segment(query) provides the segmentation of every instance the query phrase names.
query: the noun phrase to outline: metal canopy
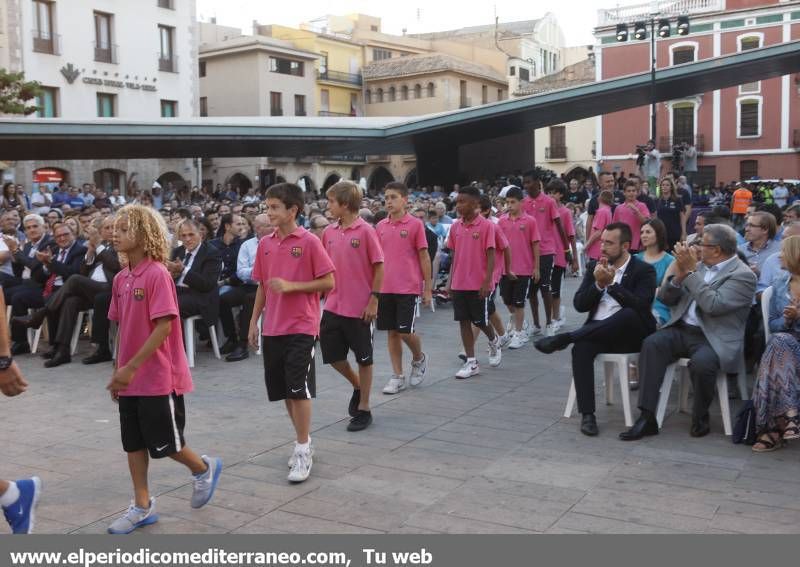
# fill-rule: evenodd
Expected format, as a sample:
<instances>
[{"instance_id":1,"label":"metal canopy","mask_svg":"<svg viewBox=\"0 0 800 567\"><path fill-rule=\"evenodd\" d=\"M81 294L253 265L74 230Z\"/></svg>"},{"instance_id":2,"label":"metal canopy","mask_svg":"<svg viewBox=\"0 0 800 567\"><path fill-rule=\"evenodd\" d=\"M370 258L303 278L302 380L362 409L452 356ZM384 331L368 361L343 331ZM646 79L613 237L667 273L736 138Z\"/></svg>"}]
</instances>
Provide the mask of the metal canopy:
<instances>
[{"instance_id":1,"label":"metal canopy","mask_svg":"<svg viewBox=\"0 0 800 567\"><path fill-rule=\"evenodd\" d=\"M445 113L416 117L382 118L281 117L165 119L158 121L133 121L118 119L85 120L12 118L0 119L0 160L17 160L273 156L277 157L338 156L349 154L413 154L419 145L466 144L649 104L651 93L650 76L649 72ZM800 40L778 45L668 68L657 71L655 93L659 102L780 76L800 71Z\"/></svg>"}]
</instances>

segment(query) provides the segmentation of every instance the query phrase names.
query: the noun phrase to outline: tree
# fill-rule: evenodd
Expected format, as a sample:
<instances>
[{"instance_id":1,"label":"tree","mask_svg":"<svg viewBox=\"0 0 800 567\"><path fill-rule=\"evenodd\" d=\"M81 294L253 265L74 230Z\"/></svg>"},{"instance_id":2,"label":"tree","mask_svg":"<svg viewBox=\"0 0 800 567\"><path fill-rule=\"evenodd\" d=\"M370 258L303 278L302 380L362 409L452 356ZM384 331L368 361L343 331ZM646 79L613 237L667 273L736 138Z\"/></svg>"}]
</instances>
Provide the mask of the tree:
<instances>
[{"instance_id":1,"label":"tree","mask_svg":"<svg viewBox=\"0 0 800 567\"><path fill-rule=\"evenodd\" d=\"M29 104L30 101L35 101L36 97L41 96L42 90L39 83L34 81L28 83L24 79L24 72L12 73L0 67L0 113L9 114L19 114L28 115L39 110L39 106Z\"/></svg>"}]
</instances>

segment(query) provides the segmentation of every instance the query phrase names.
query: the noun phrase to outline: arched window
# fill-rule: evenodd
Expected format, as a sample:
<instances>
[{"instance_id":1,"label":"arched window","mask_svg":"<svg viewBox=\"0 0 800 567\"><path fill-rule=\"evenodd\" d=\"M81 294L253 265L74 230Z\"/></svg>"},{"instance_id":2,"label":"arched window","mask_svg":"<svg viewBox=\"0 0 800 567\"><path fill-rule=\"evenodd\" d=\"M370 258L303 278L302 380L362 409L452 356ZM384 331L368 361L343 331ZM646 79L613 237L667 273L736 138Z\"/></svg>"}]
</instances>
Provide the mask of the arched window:
<instances>
[{"instance_id":1,"label":"arched window","mask_svg":"<svg viewBox=\"0 0 800 567\"><path fill-rule=\"evenodd\" d=\"M384 92L382 88L378 88L376 94L377 98L377 102L380 103L384 102Z\"/></svg>"},{"instance_id":2,"label":"arched window","mask_svg":"<svg viewBox=\"0 0 800 567\"><path fill-rule=\"evenodd\" d=\"M670 53L671 65L676 65L688 63L696 61L698 59L699 45L697 42L680 42L670 45Z\"/></svg>"},{"instance_id":3,"label":"arched window","mask_svg":"<svg viewBox=\"0 0 800 567\"><path fill-rule=\"evenodd\" d=\"M427 97L434 97L435 95L435 86L433 82L429 82L427 86Z\"/></svg>"},{"instance_id":4,"label":"arched window","mask_svg":"<svg viewBox=\"0 0 800 567\"><path fill-rule=\"evenodd\" d=\"M370 89L367 89L365 92L365 103L367 104L371 104L372 100L372 94Z\"/></svg>"},{"instance_id":5,"label":"arched window","mask_svg":"<svg viewBox=\"0 0 800 567\"><path fill-rule=\"evenodd\" d=\"M420 84L416 84L414 88L414 98L417 99L421 98L421 94L422 88Z\"/></svg>"},{"instance_id":6,"label":"arched window","mask_svg":"<svg viewBox=\"0 0 800 567\"><path fill-rule=\"evenodd\" d=\"M391 86L388 90L388 98L390 102L394 102L396 99L396 90L394 86Z\"/></svg>"},{"instance_id":7,"label":"arched window","mask_svg":"<svg viewBox=\"0 0 800 567\"><path fill-rule=\"evenodd\" d=\"M409 96L409 89L407 85L403 85L401 88L401 100L408 100Z\"/></svg>"}]
</instances>

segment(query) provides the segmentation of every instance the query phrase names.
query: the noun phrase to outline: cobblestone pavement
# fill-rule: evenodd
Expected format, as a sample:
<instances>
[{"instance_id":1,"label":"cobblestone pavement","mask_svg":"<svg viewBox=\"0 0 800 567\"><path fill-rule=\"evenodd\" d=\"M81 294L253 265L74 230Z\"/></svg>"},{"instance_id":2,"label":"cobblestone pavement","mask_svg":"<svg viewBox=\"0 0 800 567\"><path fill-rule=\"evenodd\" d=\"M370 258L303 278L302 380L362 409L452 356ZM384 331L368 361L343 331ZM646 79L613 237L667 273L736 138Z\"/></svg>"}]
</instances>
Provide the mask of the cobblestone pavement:
<instances>
[{"instance_id":1,"label":"cobblestone pavement","mask_svg":"<svg viewBox=\"0 0 800 567\"><path fill-rule=\"evenodd\" d=\"M224 363L201 348L193 374L196 391L187 397L187 443L199 452L222 456L226 465L213 501L200 511L190 509L191 479L183 467L167 459L151 466L151 489L156 496L161 521L142 530L148 533L439 533L645 533L800 532L800 481L796 479L800 454L797 444L775 453L754 456L748 447L735 446L723 435L717 405L712 406L712 434L700 440L688 436L690 417L675 411L676 389L661 435L626 444L616 438L624 426L621 405L598 405L599 438L588 438L578 433L579 419L562 417L570 380L569 350L545 357L530 346L505 353L500 369L488 368L484 338L479 345L482 374L459 382L452 377L458 366L459 336L449 307L425 312L418 326L431 362L423 385L391 397L379 393L389 374L384 332L376 334L376 374L373 398L374 424L364 432L348 433L346 411L350 390L344 379L317 360L318 396L314 404L313 435L316 451L311 479L297 486L285 481L293 432L281 404L267 404L260 356L238 363ZM110 376L110 364L86 367L78 361L90 348L85 340L74 363L51 370L44 369L40 358L26 355L18 360L31 385L22 397L0 400L1 478L16 478L36 473L44 480L44 492L37 516L37 533L100 533L129 503L131 492L126 460L120 444L117 410L104 389ZM575 327L584 318L568 309L568 322ZM566 285L565 297L572 298L578 280ZM598 401L603 399L605 385L597 379Z\"/></svg>"}]
</instances>

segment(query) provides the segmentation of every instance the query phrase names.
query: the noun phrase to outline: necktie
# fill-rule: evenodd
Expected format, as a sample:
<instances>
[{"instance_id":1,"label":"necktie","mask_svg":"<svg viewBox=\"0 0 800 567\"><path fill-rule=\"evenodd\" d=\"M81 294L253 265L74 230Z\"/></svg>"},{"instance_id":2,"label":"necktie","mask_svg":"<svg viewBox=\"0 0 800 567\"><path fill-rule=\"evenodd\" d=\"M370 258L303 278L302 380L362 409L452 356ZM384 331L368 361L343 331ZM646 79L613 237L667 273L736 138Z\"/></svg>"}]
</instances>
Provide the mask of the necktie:
<instances>
[{"instance_id":1,"label":"necktie","mask_svg":"<svg viewBox=\"0 0 800 567\"><path fill-rule=\"evenodd\" d=\"M58 278L58 275L54 273L51 273L46 281L43 293L43 298L47 299L51 295L52 295L56 279ZM64 259L65 259L66 251L62 249L59 253L57 260L58 262L63 263Z\"/></svg>"}]
</instances>

